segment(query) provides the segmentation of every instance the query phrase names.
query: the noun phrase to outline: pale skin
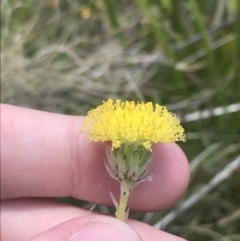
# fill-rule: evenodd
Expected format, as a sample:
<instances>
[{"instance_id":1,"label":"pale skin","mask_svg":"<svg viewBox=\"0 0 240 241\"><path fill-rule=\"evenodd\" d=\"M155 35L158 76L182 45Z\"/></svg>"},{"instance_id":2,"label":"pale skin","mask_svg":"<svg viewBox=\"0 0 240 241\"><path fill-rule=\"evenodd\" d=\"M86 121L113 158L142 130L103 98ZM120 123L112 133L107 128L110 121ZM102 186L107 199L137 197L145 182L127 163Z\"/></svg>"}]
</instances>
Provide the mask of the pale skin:
<instances>
[{"instance_id":1,"label":"pale skin","mask_svg":"<svg viewBox=\"0 0 240 241\"><path fill-rule=\"evenodd\" d=\"M119 184L108 175L103 164L105 144L88 142L85 135L79 133L84 117L70 116L39 111L2 104L1 109L1 240L8 241L21 241L26 240L39 241L56 240L61 241L70 240L68 236L77 233L75 237L85 237L83 230L92 234L93 239L74 239L90 241L100 239L104 228L99 228L102 224L112 225L116 228L108 228L108 232L104 238L108 240L107 234L114 241L121 236L114 235L121 229L123 233L122 239L149 241L180 241L184 239L156 229L146 224L133 220L128 220L127 224L115 218L89 211L49 199L53 197L71 197L96 203L113 206L109 193L110 190L117 198L119 194ZM147 212L163 210L172 206L182 197L188 185L190 176L188 163L185 155L176 143L170 144L155 144L153 148L154 160L150 171L153 175L153 181L142 184L135 188L130 198L129 205L131 210Z\"/></svg>"}]
</instances>

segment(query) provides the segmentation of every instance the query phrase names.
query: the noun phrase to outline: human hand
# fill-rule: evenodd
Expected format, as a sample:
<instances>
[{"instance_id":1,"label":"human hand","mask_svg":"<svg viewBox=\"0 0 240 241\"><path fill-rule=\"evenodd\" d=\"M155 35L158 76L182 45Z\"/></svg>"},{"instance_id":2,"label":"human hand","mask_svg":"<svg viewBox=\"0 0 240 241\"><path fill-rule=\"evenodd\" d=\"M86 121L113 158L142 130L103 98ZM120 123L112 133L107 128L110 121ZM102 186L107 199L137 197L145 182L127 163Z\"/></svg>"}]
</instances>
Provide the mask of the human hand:
<instances>
[{"instance_id":1,"label":"human hand","mask_svg":"<svg viewBox=\"0 0 240 241\"><path fill-rule=\"evenodd\" d=\"M84 135L79 133L84 117L70 116L44 112L7 105L1 105L1 227L1 240L6 241L24 240L41 241L49 240L53 241L82 240L90 241L94 240L157 241L155 240L181 241L181 238L156 229L146 224L133 220L128 220L127 224L112 217L99 214L66 204L51 200L50 197L71 197L111 206L112 202L109 194L110 190L116 197L119 189L117 182L110 178L103 164L104 152L104 144L87 142ZM189 169L187 160L181 149L174 143L172 144L157 144L153 146L154 160L150 171L153 175L153 181L142 184L136 187L130 197L129 204L131 210L142 211L156 211L171 207L180 199L187 187L189 180Z\"/></svg>"}]
</instances>

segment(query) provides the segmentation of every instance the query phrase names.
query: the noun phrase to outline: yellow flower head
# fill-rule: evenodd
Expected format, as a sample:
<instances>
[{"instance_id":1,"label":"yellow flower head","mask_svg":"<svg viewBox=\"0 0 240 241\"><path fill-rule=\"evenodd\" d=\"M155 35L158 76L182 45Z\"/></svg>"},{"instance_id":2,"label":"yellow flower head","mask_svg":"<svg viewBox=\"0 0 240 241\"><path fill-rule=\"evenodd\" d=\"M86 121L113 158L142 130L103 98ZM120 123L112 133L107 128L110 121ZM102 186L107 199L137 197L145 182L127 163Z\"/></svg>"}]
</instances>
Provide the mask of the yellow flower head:
<instances>
[{"instance_id":1,"label":"yellow flower head","mask_svg":"<svg viewBox=\"0 0 240 241\"><path fill-rule=\"evenodd\" d=\"M145 103L141 102L136 104L132 101L128 101L122 102L118 99L115 103L111 99L94 109L89 111L83 125L82 131L88 133L90 141L112 141L112 149L120 147L123 144L143 145L147 150L151 150L151 143L164 142L168 143L178 141L185 141L185 137L184 130L180 124L180 122L173 113L169 112L166 107L156 104L154 109L152 102Z\"/></svg>"},{"instance_id":2,"label":"yellow flower head","mask_svg":"<svg viewBox=\"0 0 240 241\"><path fill-rule=\"evenodd\" d=\"M90 18L91 14L90 8L86 7L81 7L79 10L80 16L83 18L81 19L86 19Z\"/></svg>"}]
</instances>

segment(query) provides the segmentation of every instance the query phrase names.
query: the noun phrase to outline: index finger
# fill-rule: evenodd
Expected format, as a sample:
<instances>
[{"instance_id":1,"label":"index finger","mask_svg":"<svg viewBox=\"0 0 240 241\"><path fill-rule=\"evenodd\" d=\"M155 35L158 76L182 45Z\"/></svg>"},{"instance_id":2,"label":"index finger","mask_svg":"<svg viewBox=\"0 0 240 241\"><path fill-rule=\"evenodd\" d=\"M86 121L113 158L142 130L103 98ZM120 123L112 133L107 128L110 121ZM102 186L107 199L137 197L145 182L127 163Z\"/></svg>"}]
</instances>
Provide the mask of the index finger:
<instances>
[{"instance_id":1,"label":"index finger","mask_svg":"<svg viewBox=\"0 0 240 241\"><path fill-rule=\"evenodd\" d=\"M104 167L105 143L97 143L87 142L85 136L79 133L84 117L70 116L39 111L7 105L2 105L1 126L2 149L1 154L1 160L2 164L1 173L1 184L2 198L29 197L62 197L71 196L76 198L107 205L112 204L109 194L109 190L117 196L119 192L119 187L117 182L110 178ZM175 144L157 144L153 147L154 155L154 159L152 167L150 171L153 173L153 181L139 185L132 193L129 204L134 210L151 211L165 208L174 204L183 194L189 182L189 170L187 160L181 149Z\"/></svg>"}]
</instances>

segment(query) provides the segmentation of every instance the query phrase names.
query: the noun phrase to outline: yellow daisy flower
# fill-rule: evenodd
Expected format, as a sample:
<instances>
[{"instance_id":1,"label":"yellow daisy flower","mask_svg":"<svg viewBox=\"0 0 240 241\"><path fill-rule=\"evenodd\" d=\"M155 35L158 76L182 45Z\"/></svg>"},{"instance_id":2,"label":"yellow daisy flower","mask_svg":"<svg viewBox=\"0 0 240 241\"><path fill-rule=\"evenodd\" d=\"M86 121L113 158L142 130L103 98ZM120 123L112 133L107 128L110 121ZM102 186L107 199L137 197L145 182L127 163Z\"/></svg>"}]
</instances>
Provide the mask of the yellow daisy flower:
<instances>
[{"instance_id":1,"label":"yellow daisy flower","mask_svg":"<svg viewBox=\"0 0 240 241\"><path fill-rule=\"evenodd\" d=\"M141 102L136 104L132 101L122 102L118 99L115 104L110 98L109 100L91 111L90 110L83 126L83 131L89 134L89 140L97 142L100 141L112 141L112 148L117 148L126 143L130 143L142 145L148 150L151 150L151 143L166 142L185 141L184 130L180 124L180 122L173 113L169 112L166 107L156 104L154 109L152 102L145 103Z\"/></svg>"},{"instance_id":2,"label":"yellow daisy flower","mask_svg":"<svg viewBox=\"0 0 240 241\"><path fill-rule=\"evenodd\" d=\"M119 205L112 195L112 198L117 210L116 215L117 219L125 220L128 214L127 205L129 196L135 186L142 182L148 181L152 181L152 175L146 176L148 172L152 159L149 155L151 151L151 144L159 142L165 142L185 141L185 137L184 130L180 124L180 122L173 113L169 112L166 107L155 104L155 108L151 102L146 103L140 102L136 103L127 101L123 102L119 100L115 102L110 99L96 108L90 111L85 119L81 132L87 132L89 141L100 142L111 141L112 147L106 146L106 155L105 166L110 176L120 182L120 187L121 191Z\"/></svg>"},{"instance_id":3,"label":"yellow daisy flower","mask_svg":"<svg viewBox=\"0 0 240 241\"><path fill-rule=\"evenodd\" d=\"M84 6L79 8L79 13L82 19L87 19L91 17L91 13L90 8Z\"/></svg>"}]
</instances>

